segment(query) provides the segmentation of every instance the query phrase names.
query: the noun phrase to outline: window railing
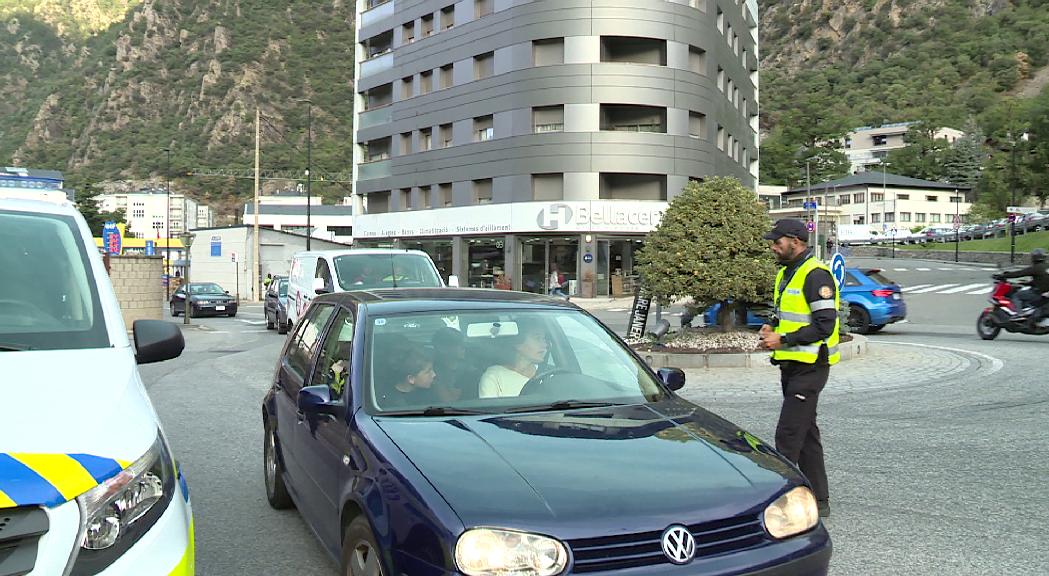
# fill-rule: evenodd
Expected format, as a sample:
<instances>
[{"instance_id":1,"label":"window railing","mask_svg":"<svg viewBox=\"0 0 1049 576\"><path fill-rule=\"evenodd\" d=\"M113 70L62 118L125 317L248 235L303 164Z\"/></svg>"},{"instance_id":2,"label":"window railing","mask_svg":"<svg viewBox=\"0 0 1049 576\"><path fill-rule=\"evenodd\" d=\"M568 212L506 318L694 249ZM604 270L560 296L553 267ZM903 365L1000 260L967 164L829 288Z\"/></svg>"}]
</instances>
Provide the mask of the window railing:
<instances>
[{"instance_id":1,"label":"window railing","mask_svg":"<svg viewBox=\"0 0 1049 576\"><path fill-rule=\"evenodd\" d=\"M660 124L615 124L610 126L609 130L614 131L637 132L654 132L661 133L665 132L665 128Z\"/></svg>"},{"instance_id":2,"label":"window railing","mask_svg":"<svg viewBox=\"0 0 1049 576\"><path fill-rule=\"evenodd\" d=\"M564 128L563 123L547 123L543 124L535 124L535 133L562 132Z\"/></svg>"}]
</instances>

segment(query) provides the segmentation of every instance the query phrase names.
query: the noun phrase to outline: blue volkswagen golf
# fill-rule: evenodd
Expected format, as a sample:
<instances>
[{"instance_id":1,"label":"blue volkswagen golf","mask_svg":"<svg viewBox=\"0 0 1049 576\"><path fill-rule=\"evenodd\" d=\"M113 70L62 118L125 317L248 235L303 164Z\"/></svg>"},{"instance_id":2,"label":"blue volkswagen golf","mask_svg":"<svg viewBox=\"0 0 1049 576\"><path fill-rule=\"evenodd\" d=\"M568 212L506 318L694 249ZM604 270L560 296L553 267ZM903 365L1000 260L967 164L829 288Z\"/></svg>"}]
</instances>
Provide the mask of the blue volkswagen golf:
<instances>
[{"instance_id":1,"label":"blue volkswagen golf","mask_svg":"<svg viewBox=\"0 0 1049 576\"><path fill-rule=\"evenodd\" d=\"M670 368L655 372L598 321L570 303L538 295L477 289L409 289L331 294L317 297L287 340L263 406L265 484L269 503L276 508L295 506L346 575L618 575L826 575L832 547L805 477L766 443L674 393L685 385L684 372Z\"/></svg>"}]
</instances>

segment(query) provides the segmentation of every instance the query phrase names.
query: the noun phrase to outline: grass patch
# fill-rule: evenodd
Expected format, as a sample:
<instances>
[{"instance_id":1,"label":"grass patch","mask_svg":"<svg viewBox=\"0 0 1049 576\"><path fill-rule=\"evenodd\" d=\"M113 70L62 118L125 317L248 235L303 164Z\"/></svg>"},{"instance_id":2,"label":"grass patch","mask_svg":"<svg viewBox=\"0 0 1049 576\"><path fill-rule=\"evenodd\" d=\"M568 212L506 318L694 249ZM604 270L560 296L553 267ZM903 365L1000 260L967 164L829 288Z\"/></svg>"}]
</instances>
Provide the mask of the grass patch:
<instances>
[{"instance_id":1,"label":"grass patch","mask_svg":"<svg viewBox=\"0 0 1049 576\"><path fill-rule=\"evenodd\" d=\"M962 241L959 246L959 251L974 252L1010 252L1010 237ZM1017 234L1016 239L1016 252L1029 252L1035 248L1041 248L1049 250L1049 231L1039 231L1026 234ZM934 242L926 244L919 244L897 245L897 249L910 250L917 250L954 251L954 241L944 243Z\"/></svg>"}]
</instances>

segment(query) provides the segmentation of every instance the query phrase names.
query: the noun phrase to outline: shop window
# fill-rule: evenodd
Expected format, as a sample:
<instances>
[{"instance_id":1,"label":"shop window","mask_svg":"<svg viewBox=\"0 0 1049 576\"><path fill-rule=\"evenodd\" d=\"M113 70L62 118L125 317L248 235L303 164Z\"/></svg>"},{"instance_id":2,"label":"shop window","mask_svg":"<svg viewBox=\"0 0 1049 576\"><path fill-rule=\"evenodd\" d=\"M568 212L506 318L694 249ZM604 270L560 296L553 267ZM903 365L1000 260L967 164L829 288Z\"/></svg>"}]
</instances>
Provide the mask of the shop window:
<instances>
[{"instance_id":1,"label":"shop window","mask_svg":"<svg viewBox=\"0 0 1049 576\"><path fill-rule=\"evenodd\" d=\"M505 265L504 238L500 237L483 237L468 239L468 276L467 281L469 287L493 288L498 284L504 284L506 280Z\"/></svg>"}]
</instances>

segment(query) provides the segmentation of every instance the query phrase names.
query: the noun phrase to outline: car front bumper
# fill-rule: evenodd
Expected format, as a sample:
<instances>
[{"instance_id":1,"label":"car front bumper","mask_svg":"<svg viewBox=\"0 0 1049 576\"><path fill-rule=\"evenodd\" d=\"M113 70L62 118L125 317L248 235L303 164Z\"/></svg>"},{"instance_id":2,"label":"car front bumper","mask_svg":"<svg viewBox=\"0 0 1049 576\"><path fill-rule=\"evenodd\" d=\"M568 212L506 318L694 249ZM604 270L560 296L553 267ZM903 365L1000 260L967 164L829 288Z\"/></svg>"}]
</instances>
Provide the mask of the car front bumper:
<instances>
[{"instance_id":1,"label":"car front bumper","mask_svg":"<svg viewBox=\"0 0 1049 576\"><path fill-rule=\"evenodd\" d=\"M164 576L193 576L195 572L194 529L191 506L185 482L176 483L176 492L164 512L152 527L121 556L97 575L102 576L138 576L146 574ZM74 500L47 510L50 525L48 531L38 541L36 566L27 576L50 576L63 573L76 545L80 522L80 512L77 502Z\"/></svg>"},{"instance_id":2,"label":"car front bumper","mask_svg":"<svg viewBox=\"0 0 1049 576\"><path fill-rule=\"evenodd\" d=\"M236 314L238 307L238 303L201 303L193 302L192 307L195 315L205 315L209 314L214 315Z\"/></svg>"}]
</instances>

